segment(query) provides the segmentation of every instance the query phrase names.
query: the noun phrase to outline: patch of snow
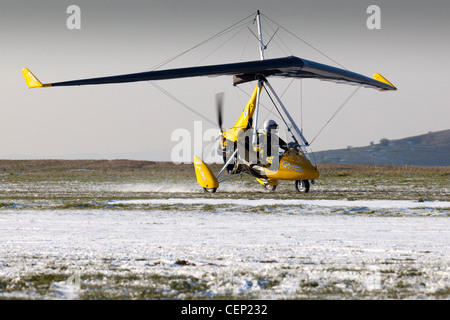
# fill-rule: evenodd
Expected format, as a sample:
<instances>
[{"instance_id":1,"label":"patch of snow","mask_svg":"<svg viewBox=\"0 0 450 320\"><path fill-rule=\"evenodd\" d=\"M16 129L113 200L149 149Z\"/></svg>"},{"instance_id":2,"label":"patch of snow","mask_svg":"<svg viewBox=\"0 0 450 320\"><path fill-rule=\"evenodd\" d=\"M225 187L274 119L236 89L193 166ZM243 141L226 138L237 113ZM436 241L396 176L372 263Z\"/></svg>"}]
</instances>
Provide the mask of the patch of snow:
<instances>
[{"instance_id":1,"label":"patch of snow","mask_svg":"<svg viewBox=\"0 0 450 320\"><path fill-rule=\"evenodd\" d=\"M110 204L149 204L166 205L179 204L194 205L198 204L215 205L223 205L229 204L245 206L272 206L276 205L293 206L306 206L329 207L340 207L382 209L397 209L401 208L405 209L418 208L450 208L450 202L442 201L421 201L399 200L318 200L304 200L282 199L259 199L255 200L245 199L221 199L199 198L172 198L170 199L148 199L126 200L119 200L109 201Z\"/></svg>"},{"instance_id":2,"label":"patch of snow","mask_svg":"<svg viewBox=\"0 0 450 320\"><path fill-rule=\"evenodd\" d=\"M317 291L333 288L342 293L366 292L380 294L399 289L399 284L412 287L408 297L418 298L447 290L450 286L450 222L446 216L405 216L393 217L346 214L326 215L308 213L308 207L295 214L275 210L276 215L244 212L238 209L217 213L197 210L187 211L165 210L3 210L0 216L0 278L4 283L32 275L74 274L66 270L79 269L79 285L64 281L52 282L46 298L65 299L78 299L82 291L78 290L93 283L99 288L123 290L125 285L107 281L115 276L133 275L141 285L158 287L161 292L183 298L187 294L155 280L148 280L148 275L170 276L176 279L197 279L205 284L205 290L198 294L209 297L231 294L268 299L310 297ZM239 206L251 205L298 204L323 208L328 205L353 207L355 201L285 200L251 200L239 199ZM424 205L413 201L399 202L370 200L357 202L356 207L398 208L402 205L413 207ZM168 199L164 200L140 200L149 203L183 203L222 204L235 200L217 199ZM18 291L16 297L36 298L35 293ZM11 298L11 292L0 293L0 297ZM443 206L448 204L433 202L426 205ZM174 263L182 260L188 261L184 266Z\"/></svg>"}]
</instances>

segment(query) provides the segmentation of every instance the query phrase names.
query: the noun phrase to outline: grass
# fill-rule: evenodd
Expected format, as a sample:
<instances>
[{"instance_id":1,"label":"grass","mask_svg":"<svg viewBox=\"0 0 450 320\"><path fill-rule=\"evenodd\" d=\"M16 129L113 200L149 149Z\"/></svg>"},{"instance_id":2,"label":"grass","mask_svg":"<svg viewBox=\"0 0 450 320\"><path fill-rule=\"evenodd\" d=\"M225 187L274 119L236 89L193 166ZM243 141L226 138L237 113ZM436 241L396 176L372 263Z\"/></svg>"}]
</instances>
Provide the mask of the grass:
<instances>
[{"instance_id":1,"label":"grass","mask_svg":"<svg viewBox=\"0 0 450 320\"><path fill-rule=\"evenodd\" d=\"M88 275L82 275L79 287L74 287L73 290L77 295L78 299L87 300L108 300L151 299L178 299L182 297L184 299L207 299L211 298L222 299L235 299L235 295L222 294L215 297L207 293L209 289L207 281L195 277L162 275L149 273L147 274L132 274L134 273L107 275L99 273ZM66 273L59 273L55 274L33 275L24 276L17 279L4 279L0 281L0 291L7 297L16 299L25 298L29 293L39 299L51 299L59 297L58 288L55 288L55 284L64 285L70 275ZM266 285L269 289L273 282L269 282Z\"/></svg>"},{"instance_id":2,"label":"grass","mask_svg":"<svg viewBox=\"0 0 450 320\"><path fill-rule=\"evenodd\" d=\"M220 211L222 207L229 211L235 198L260 199L380 199L413 200L423 202L425 207L428 200L450 201L450 167L375 166L318 164L321 175L307 195L297 193L292 182L281 182L276 192L265 192L252 177L246 176L225 183L238 188L219 189L216 194L206 194L197 186L194 170L191 164L176 165L156 162L119 160L46 160L20 161L0 160L0 211L29 209L88 210L153 210ZM301 265L280 266L276 277L255 271L242 271L234 276L240 281L249 279L260 289L243 293L230 289L211 294L217 286L227 286L233 281L219 265L214 267L217 272L217 276L196 274L194 276L172 275L168 272L156 273L150 261L143 274L115 268L107 258L94 267L95 273L81 273L81 281L78 295L79 299L257 299L272 290L276 291L282 284L285 277L296 275L299 279L296 295L288 297L294 299L319 299L408 298L428 285L431 276L418 268L414 260L399 260L391 259L377 263L383 291L367 291L364 285L354 279L354 273L363 272L351 265L333 266L317 264L305 258ZM24 274L15 278L0 277L0 299L32 297L46 299L59 298L53 284L66 281L71 274L64 261L58 261L53 265L46 265L42 274ZM201 197L229 199L229 205L216 205L202 204L190 206L171 204L152 205L110 204L109 200L166 198L181 197L188 198ZM158 191L121 188L138 184L162 184L192 186L183 191ZM275 214L285 210L280 204L271 206L254 206L239 210L254 214ZM427 298L448 299L450 292L449 285L426 291ZM181 259L163 268L201 268ZM385 215L375 211L362 209L347 214ZM324 267L330 275L340 275L339 280L322 278L320 272ZM302 279L305 270L311 270L316 277ZM277 260L260 261L277 268ZM212 165L213 172L220 171L220 165ZM31 257L31 261L42 261L41 257ZM329 214L345 214L342 209ZM450 209L438 209L443 212Z\"/></svg>"},{"instance_id":3,"label":"grass","mask_svg":"<svg viewBox=\"0 0 450 320\"><path fill-rule=\"evenodd\" d=\"M0 176L3 181L37 181L77 179L84 181L103 181L130 180L134 181L140 177L145 181L157 177L163 180L166 175L169 179L175 177L181 179L195 179L193 164L182 164L176 165L169 162L138 161L130 160L0 160ZM403 176L407 175L418 176L450 177L450 167L409 166L401 165L397 166L389 165L365 165L323 164L318 163L318 168L322 176L353 177L388 176ZM218 172L222 165L213 163L210 167L213 172Z\"/></svg>"},{"instance_id":4,"label":"grass","mask_svg":"<svg viewBox=\"0 0 450 320\"><path fill-rule=\"evenodd\" d=\"M197 196L215 198L230 198L230 204L234 197L253 199L273 198L278 199L347 199L351 200L366 199L399 199L420 201L433 200L450 201L450 167L379 166L318 164L321 175L308 194L300 194L295 191L294 183L290 181L281 181L276 192L267 192L251 177L247 175L224 183L227 189L219 188L216 194L205 194L197 184L192 164L176 165L164 162L114 160L0 160L0 209L16 207L39 209L51 208L60 209L84 208L91 209L128 209L127 205L108 205L108 200L165 198L176 197L192 197L193 191ZM141 184L147 187L150 183L155 188L147 190L125 190L124 186L129 185L134 186ZM157 186L181 186L180 190L170 191L159 190ZM211 165L212 172L218 172L222 165ZM256 213L266 208L251 208ZM161 210L174 208L161 206ZM214 210L205 206L204 210Z\"/></svg>"},{"instance_id":5,"label":"grass","mask_svg":"<svg viewBox=\"0 0 450 320\"><path fill-rule=\"evenodd\" d=\"M223 267L217 266L213 272L195 272L195 276L171 271L170 269L188 268L200 271L202 266L197 266L186 260L177 260L171 265L166 265L165 271L159 272L151 266L140 272L125 270L113 273L108 266L109 261L105 258L105 265L96 267L98 271L91 273L82 270L79 274L79 284L71 288L77 299L90 300L168 299L221 299L259 299L267 293L279 291L285 278L296 277L298 281L295 294L289 296L289 299L407 299L422 292L432 299L449 299L450 287L444 283L434 288L429 269L425 272L417 268L415 259L392 259L373 263L378 267L380 288L370 289L365 283L367 276L374 275L370 268L355 266L350 263L332 266L324 264L291 265L290 269L270 275L256 270L240 270L231 274L220 272ZM62 291L73 271L56 261L50 270L41 274L25 274L14 278L0 277L0 299L53 299L63 299Z\"/></svg>"}]
</instances>

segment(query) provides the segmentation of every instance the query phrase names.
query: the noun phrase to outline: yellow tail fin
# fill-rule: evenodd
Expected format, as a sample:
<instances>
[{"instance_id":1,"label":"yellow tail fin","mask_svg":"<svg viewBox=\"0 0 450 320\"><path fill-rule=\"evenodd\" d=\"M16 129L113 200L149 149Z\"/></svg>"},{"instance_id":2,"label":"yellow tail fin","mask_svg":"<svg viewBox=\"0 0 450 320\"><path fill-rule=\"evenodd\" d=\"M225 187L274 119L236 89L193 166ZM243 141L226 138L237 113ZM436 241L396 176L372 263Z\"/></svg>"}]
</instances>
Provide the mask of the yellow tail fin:
<instances>
[{"instance_id":1,"label":"yellow tail fin","mask_svg":"<svg viewBox=\"0 0 450 320\"><path fill-rule=\"evenodd\" d=\"M27 85L29 88L42 87L49 87L52 85L50 84L42 84L33 74L29 69L25 68L23 68L22 71L24 77Z\"/></svg>"}]
</instances>

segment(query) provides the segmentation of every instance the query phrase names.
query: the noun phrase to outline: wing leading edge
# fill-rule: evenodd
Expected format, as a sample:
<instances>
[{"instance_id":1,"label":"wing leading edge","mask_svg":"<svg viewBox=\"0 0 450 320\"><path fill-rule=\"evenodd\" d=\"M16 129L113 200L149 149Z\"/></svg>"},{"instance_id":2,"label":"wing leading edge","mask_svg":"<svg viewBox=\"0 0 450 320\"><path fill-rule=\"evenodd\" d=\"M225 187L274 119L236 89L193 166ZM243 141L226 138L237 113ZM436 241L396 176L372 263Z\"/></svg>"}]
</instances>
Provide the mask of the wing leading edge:
<instances>
[{"instance_id":1,"label":"wing leading edge","mask_svg":"<svg viewBox=\"0 0 450 320\"><path fill-rule=\"evenodd\" d=\"M29 88L39 87L74 86L132 82L161 80L205 76L222 76L220 75L233 76L234 85L254 80L261 76L266 77L309 78L317 79L327 81L342 82L355 85L360 85L384 91L397 90L397 88L379 74L375 74L373 79L360 74L311 61L292 56L288 57L226 64L193 67L152 71L111 76L67 81L61 82L48 83L42 84L26 67L22 70L24 77Z\"/></svg>"}]
</instances>

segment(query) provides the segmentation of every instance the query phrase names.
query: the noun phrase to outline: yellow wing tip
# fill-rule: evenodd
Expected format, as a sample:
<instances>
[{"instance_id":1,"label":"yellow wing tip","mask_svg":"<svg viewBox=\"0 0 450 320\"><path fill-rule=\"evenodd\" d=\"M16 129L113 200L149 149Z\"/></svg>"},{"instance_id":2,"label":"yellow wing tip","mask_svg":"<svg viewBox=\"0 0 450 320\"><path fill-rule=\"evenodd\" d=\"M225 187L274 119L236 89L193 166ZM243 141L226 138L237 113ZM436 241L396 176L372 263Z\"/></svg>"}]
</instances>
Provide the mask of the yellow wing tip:
<instances>
[{"instance_id":1,"label":"yellow wing tip","mask_svg":"<svg viewBox=\"0 0 450 320\"><path fill-rule=\"evenodd\" d=\"M397 90L396 86L393 85L393 84L380 74L379 73L375 73L373 76L374 79L378 81L382 82L391 86L395 89L393 90Z\"/></svg>"},{"instance_id":2,"label":"yellow wing tip","mask_svg":"<svg viewBox=\"0 0 450 320\"><path fill-rule=\"evenodd\" d=\"M22 72L26 83L29 88L44 87L49 87L52 85L50 84L42 84L34 75L29 69L23 67Z\"/></svg>"}]
</instances>

